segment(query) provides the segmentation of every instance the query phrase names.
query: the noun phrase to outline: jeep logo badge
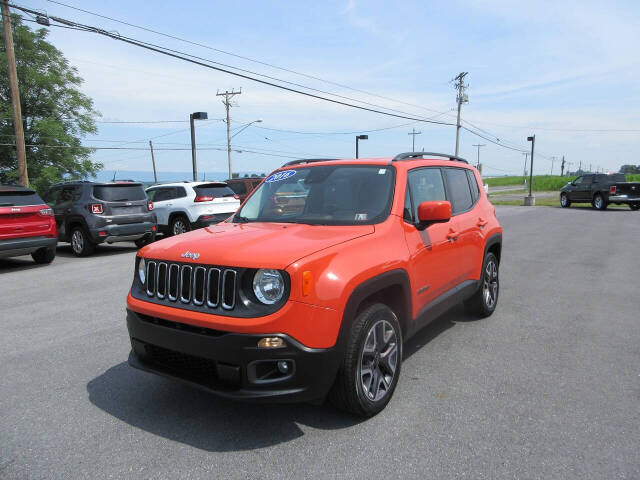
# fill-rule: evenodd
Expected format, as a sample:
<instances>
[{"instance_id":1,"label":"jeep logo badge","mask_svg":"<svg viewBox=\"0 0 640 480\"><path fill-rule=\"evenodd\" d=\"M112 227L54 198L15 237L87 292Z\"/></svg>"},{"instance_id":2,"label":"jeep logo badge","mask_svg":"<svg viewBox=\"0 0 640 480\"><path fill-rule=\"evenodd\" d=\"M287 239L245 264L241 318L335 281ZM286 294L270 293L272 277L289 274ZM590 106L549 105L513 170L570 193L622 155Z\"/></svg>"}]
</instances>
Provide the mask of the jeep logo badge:
<instances>
[{"instance_id":1,"label":"jeep logo badge","mask_svg":"<svg viewBox=\"0 0 640 480\"><path fill-rule=\"evenodd\" d=\"M188 250L180 255L183 258L189 258L193 260L197 260L199 258L200 254L199 253L195 253L189 252Z\"/></svg>"}]
</instances>

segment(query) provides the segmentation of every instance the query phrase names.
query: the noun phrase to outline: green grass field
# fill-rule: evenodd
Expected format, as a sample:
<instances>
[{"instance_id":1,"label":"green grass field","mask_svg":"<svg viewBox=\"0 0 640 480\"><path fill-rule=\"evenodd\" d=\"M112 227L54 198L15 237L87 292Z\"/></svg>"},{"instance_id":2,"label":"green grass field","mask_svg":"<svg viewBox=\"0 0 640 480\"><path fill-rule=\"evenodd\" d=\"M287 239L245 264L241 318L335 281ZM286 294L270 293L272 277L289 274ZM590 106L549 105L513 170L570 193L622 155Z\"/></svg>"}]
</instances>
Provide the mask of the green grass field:
<instances>
[{"instance_id":1,"label":"green grass field","mask_svg":"<svg viewBox=\"0 0 640 480\"><path fill-rule=\"evenodd\" d=\"M532 190L537 191L555 191L559 190L570 181L577 177L566 177L547 175L539 175L533 177L533 185ZM485 183L492 187L520 185L524 185L524 180L522 176L512 176L508 177L503 177L487 178L483 179ZM626 175L628 181L640 182L640 174L634 174L632 175ZM527 177L527 182L530 180Z\"/></svg>"}]
</instances>

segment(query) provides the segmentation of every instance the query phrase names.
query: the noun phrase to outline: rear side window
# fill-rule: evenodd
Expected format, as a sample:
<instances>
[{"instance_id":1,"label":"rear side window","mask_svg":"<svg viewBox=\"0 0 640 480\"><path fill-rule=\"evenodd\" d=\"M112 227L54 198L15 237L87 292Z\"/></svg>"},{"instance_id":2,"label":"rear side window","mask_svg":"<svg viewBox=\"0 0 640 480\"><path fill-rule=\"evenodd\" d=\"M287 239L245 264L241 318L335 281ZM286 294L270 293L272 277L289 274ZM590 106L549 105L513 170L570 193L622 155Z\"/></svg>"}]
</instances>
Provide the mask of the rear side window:
<instances>
[{"instance_id":1,"label":"rear side window","mask_svg":"<svg viewBox=\"0 0 640 480\"><path fill-rule=\"evenodd\" d=\"M470 209L474 203L471 194L468 178L464 169L452 168L448 168L444 170L447 183L449 198L452 205L452 213L454 214L463 212Z\"/></svg>"},{"instance_id":2,"label":"rear side window","mask_svg":"<svg viewBox=\"0 0 640 480\"><path fill-rule=\"evenodd\" d=\"M224 186L217 184L204 184L193 187L197 196L210 196L215 198L224 197L233 197L235 194L232 189L225 185Z\"/></svg>"},{"instance_id":3,"label":"rear side window","mask_svg":"<svg viewBox=\"0 0 640 480\"><path fill-rule=\"evenodd\" d=\"M229 188L230 188L237 194L242 194L246 193L247 189L246 188L246 184L243 182L234 182L228 184Z\"/></svg>"},{"instance_id":4,"label":"rear side window","mask_svg":"<svg viewBox=\"0 0 640 480\"><path fill-rule=\"evenodd\" d=\"M474 203L478 200L479 196L479 187L476 178L474 174L471 170L466 170L467 176L468 178L471 191L473 203Z\"/></svg>"},{"instance_id":5,"label":"rear side window","mask_svg":"<svg viewBox=\"0 0 640 480\"><path fill-rule=\"evenodd\" d=\"M146 194L141 184L128 185L122 184L124 185L99 185L93 187L93 196L97 199L110 202L125 201L131 201L146 200Z\"/></svg>"},{"instance_id":6,"label":"rear side window","mask_svg":"<svg viewBox=\"0 0 640 480\"><path fill-rule=\"evenodd\" d=\"M11 189L0 189L0 207L13 206L21 206L42 205L44 202L35 191L26 189L25 190Z\"/></svg>"}]
</instances>

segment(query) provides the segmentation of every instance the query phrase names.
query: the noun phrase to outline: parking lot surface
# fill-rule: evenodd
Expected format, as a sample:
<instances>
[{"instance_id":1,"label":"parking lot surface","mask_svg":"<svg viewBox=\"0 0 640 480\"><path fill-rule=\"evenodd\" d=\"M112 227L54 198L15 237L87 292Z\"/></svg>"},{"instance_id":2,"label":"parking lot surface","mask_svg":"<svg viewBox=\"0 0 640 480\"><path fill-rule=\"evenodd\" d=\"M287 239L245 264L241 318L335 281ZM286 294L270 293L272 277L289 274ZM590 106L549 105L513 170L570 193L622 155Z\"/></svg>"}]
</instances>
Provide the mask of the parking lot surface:
<instances>
[{"instance_id":1,"label":"parking lot surface","mask_svg":"<svg viewBox=\"0 0 640 480\"><path fill-rule=\"evenodd\" d=\"M640 478L640 301L638 296L640 213L623 210L601 212L586 208L496 207L504 232L499 306L493 316L476 322L458 308L422 330L406 345L401 377L393 399L382 413L368 421L351 417L325 405L260 405L229 402L172 381L132 369L126 363L130 344L125 323L125 297L131 282L136 248L131 244L100 246L93 257L75 259L67 245L58 246L58 256L51 266L36 266L29 257L0 261L0 479L91 478L465 478L587 479Z\"/></svg>"}]
</instances>

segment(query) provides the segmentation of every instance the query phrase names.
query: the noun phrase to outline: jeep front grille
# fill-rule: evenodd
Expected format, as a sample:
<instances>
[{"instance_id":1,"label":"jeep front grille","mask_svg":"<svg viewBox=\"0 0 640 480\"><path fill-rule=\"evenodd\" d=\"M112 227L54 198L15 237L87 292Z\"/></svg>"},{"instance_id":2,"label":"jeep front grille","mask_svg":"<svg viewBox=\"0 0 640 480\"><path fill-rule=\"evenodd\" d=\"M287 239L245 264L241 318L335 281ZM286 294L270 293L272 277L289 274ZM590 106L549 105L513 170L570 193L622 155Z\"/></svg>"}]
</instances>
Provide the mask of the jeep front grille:
<instances>
[{"instance_id":1,"label":"jeep front grille","mask_svg":"<svg viewBox=\"0 0 640 480\"><path fill-rule=\"evenodd\" d=\"M233 269L222 269L214 267L183 265L172 263L148 261L147 266L145 290L148 296L167 301L171 303L179 300L181 303L201 306L205 305L211 309L221 307L226 310L231 310L235 308L237 289L237 271Z\"/></svg>"}]
</instances>

